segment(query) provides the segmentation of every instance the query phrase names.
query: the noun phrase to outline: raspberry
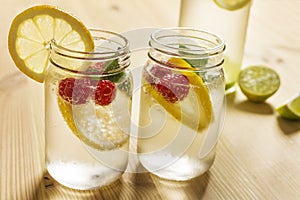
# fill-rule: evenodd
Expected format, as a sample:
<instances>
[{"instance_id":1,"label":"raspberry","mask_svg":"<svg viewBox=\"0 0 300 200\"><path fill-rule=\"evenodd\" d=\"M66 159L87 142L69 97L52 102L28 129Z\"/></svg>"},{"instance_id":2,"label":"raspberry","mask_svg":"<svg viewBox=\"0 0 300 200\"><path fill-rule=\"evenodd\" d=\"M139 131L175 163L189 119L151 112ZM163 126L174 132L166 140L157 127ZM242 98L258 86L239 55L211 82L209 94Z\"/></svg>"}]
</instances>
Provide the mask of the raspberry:
<instances>
[{"instance_id":1,"label":"raspberry","mask_svg":"<svg viewBox=\"0 0 300 200\"><path fill-rule=\"evenodd\" d=\"M188 95L189 91L189 81L185 75L181 74L177 74L173 73L174 74L167 74L161 78L157 84L155 85L156 89L160 92L165 99L172 103L174 103L178 101L178 100L182 100Z\"/></svg>"},{"instance_id":2,"label":"raspberry","mask_svg":"<svg viewBox=\"0 0 300 200\"><path fill-rule=\"evenodd\" d=\"M153 83L159 82L156 80L158 80L164 77L165 75L173 73L170 71L172 70L156 65L154 66L152 66L148 72L148 70L144 70L144 76L147 81L152 84Z\"/></svg>"},{"instance_id":3,"label":"raspberry","mask_svg":"<svg viewBox=\"0 0 300 200\"><path fill-rule=\"evenodd\" d=\"M99 62L95 63L87 68L86 72L87 74L102 75L106 75L105 78L113 82L119 82L120 79L125 76L125 72L121 70L117 73L115 72L121 67L119 64L117 59L115 59L115 60L103 62ZM93 80L97 80L96 83L97 83L99 79L103 79L95 77L91 79ZM113 72L113 74L109 74L112 72ZM95 81L92 82L95 83Z\"/></svg>"},{"instance_id":4,"label":"raspberry","mask_svg":"<svg viewBox=\"0 0 300 200\"><path fill-rule=\"evenodd\" d=\"M66 78L62 80L61 80L59 84L59 95L65 100L74 105L78 105L83 104L87 102L92 91L90 79L84 79Z\"/></svg>"},{"instance_id":5,"label":"raspberry","mask_svg":"<svg viewBox=\"0 0 300 200\"><path fill-rule=\"evenodd\" d=\"M103 62L98 62L88 67L88 69L86 71L90 74L103 74L105 67L105 63Z\"/></svg>"},{"instance_id":6,"label":"raspberry","mask_svg":"<svg viewBox=\"0 0 300 200\"><path fill-rule=\"evenodd\" d=\"M116 96L116 91L115 84L109 80L100 80L97 85L96 88L95 95L94 99L96 104L103 106L109 105L114 99Z\"/></svg>"}]
</instances>

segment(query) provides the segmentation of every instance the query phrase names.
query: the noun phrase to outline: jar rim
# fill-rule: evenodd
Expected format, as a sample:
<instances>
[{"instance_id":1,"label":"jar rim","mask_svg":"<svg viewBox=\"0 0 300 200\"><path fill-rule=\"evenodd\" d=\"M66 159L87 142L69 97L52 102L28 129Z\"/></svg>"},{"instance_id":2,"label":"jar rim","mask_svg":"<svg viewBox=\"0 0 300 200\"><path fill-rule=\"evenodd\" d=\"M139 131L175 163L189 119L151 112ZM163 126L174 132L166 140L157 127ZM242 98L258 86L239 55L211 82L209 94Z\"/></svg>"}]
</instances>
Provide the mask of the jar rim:
<instances>
[{"instance_id":1,"label":"jar rim","mask_svg":"<svg viewBox=\"0 0 300 200\"><path fill-rule=\"evenodd\" d=\"M95 29L89 29L90 33L91 31L92 38L95 44L93 50L89 51L80 51L73 49L64 47L59 44L54 40L51 40L50 47L50 63L55 66L61 69L66 70L71 73L81 73L85 75L96 76L102 76L110 74L118 73L126 69L130 64L130 57L129 42L126 37L120 34L113 32L105 30ZM88 73L85 71L90 67L97 66L97 63L103 63L102 69L99 69L99 74L98 72ZM109 71L103 71L104 69Z\"/></svg>"},{"instance_id":2,"label":"jar rim","mask_svg":"<svg viewBox=\"0 0 300 200\"><path fill-rule=\"evenodd\" d=\"M221 37L216 34L203 30L193 28L185 27L172 27L166 28L159 29L155 31L151 34L150 39L149 45L153 48L164 52L174 54L178 56L178 52L182 52L184 56L189 55L195 55L199 56L203 55L208 56L222 53L225 49L225 42ZM181 37L186 39L190 38L194 40L201 39L212 44L212 47L203 49L188 49L184 47L180 47L171 45L162 41L162 40L168 37ZM205 37L209 37L206 39L200 37ZM187 50L189 53L185 53Z\"/></svg>"},{"instance_id":3,"label":"jar rim","mask_svg":"<svg viewBox=\"0 0 300 200\"><path fill-rule=\"evenodd\" d=\"M97 46L95 46L94 51L81 51L68 48L62 46L58 44L56 40L52 39L50 44L50 48L56 53L58 53L62 56L70 57L75 59L92 60L103 60L112 59L129 53L129 42L125 37L120 34L110 31L98 29L89 29L94 40L98 38L104 39L108 39L101 36L97 36L97 34L106 34L111 36L112 37L119 39L123 42L123 44L119 43L120 45L117 49L113 50L102 51L100 52L96 50Z\"/></svg>"}]
</instances>

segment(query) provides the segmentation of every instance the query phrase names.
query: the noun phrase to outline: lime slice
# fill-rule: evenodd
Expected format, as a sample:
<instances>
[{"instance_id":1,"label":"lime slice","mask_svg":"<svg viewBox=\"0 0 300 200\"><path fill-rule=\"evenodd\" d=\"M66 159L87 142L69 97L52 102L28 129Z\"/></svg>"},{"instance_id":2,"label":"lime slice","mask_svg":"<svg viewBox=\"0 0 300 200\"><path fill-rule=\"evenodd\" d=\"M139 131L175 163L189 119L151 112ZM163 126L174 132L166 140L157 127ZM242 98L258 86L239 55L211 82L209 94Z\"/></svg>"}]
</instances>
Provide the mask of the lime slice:
<instances>
[{"instance_id":1,"label":"lime slice","mask_svg":"<svg viewBox=\"0 0 300 200\"><path fill-rule=\"evenodd\" d=\"M85 104L79 105L72 105L58 96L58 105L64 119L69 127L76 136L85 144L95 149L100 150L110 150L119 147L128 142L128 136L120 127L117 123L114 116L111 110L110 106L97 106L91 101Z\"/></svg>"},{"instance_id":2,"label":"lime slice","mask_svg":"<svg viewBox=\"0 0 300 200\"><path fill-rule=\"evenodd\" d=\"M94 47L94 43L91 35L87 28L79 20L68 14L54 7L46 5L40 5L29 8L15 17L10 27L8 39L8 46L11 57L18 68L25 74L31 78L39 82L43 82L48 65L50 50L50 41L54 39L58 45L70 49L80 51L91 51Z\"/></svg>"},{"instance_id":3,"label":"lime slice","mask_svg":"<svg viewBox=\"0 0 300 200\"><path fill-rule=\"evenodd\" d=\"M287 102L280 106L276 108L277 111L281 117L291 120L299 120L300 118L300 93L298 94L287 101Z\"/></svg>"},{"instance_id":4,"label":"lime slice","mask_svg":"<svg viewBox=\"0 0 300 200\"><path fill-rule=\"evenodd\" d=\"M237 10L242 8L247 5L247 4L251 2L251 0L213 0L218 6L224 9L234 11L232 10Z\"/></svg>"},{"instance_id":5,"label":"lime slice","mask_svg":"<svg viewBox=\"0 0 300 200\"><path fill-rule=\"evenodd\" d=\"M242 92L245 94L250 101L257 102L263 102L270 97L279 89L280 83L280 79L278 74L272 69L268 67L264 66L251 66L242 70L239 75L238 83Z\"/></svg>"},{"instance_id":6,"label":"lime slice","mask_svg":"<svg viewBox=\"0 0 300 200\"><path fill-rule=\"evenodd\" d=\"M226 85L225 90L232 88L236 83L240 72L240 63L232 61L228 56L224 56L224 61L223 65L225 74Z\"/></svg>"},{"instance_id":7,"label":"lime slice","mask_svg":"<svg viewBox=\"0 0 300 200\"><path fill-rule=\"evenodd\" d=\"M200 76L193 72L181 71L188 79L191 85L191 90L185 100L181 102L172 103L167 100L154 88L149 84L145 84L145 90L169 113L176 119L184 124L189 127L199 132L203 130L208 127L210 122L212 119L212 105L207 87L204 84ZM194 68L186 61L180 58L173 57L168 60L168 62L181 67L188 69Z\"/></svg>"},{"instance_id":8,"label":"lime slice","mask_svg":"<svg viewBox=\"0 0 300 200\"><path fill-rule=\"evenodd\" d=\"M297 95L297 96L293 98L291 102L288 104L288 108L299 117L300 117L300 94Z\"/></svg>"}]
</instances>

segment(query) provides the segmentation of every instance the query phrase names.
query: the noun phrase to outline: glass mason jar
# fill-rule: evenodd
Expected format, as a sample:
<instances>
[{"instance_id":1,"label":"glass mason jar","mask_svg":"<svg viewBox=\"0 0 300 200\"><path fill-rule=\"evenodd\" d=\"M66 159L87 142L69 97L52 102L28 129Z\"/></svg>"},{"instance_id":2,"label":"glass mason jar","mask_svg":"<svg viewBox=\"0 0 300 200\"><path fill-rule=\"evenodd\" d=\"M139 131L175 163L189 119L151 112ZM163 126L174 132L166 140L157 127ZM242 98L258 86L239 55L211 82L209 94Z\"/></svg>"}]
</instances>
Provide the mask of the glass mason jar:
<instances>
[{"instance_id":1,"label":"glass mason jar","mask_svg":"<svg viewBox=\"0 0 300 200\"><path fill-rule=\"evenodd\" d=\"M128 70L129 62L129 45L127 40L123 36L107 31L91 30L95 45L95 50L92 52L80 52L58 46L54 40L51 44L50 64L45 81L46 138L46 164L48 172L56 181L70 188L83 190L97 188L111 183L121 177L127 166L128 161L129 136L132 80L131 72Z\"/></svg>"},{"instance_id":2,"label":"glass mason jar","mask_svg":"<svg viewBox=\"0 0 300 200\"><path fill-rule=\"evenodd\" d=\"M137 146L139 160L144 168L154 174L162 178L173 180L188 180L198 176L204 173L210 168L213 163L215 155L215 148L223 125L225 112L225 87L224 74L222 66L223 62L223 52L225 48L223 40L214 34L195 29L181 28L167 28L158 30L151 35L151 39L149 43L150 49L148 53L149 59L144 67L143 72L140 109L139 127L138 148Z\"/></svg>"},{"instance_id":3,"label":"glass mason jar","mask_svg":"<svg viewBox=\"0 0 300 200\"><path fill-rule=\"evenodd\" d=\"M242 64L247 31L248 21L252 0L236 1L212 0L181 0L180 13L179 26L186 27L192 27L198 29L203 29L220 35L226 41L226 51L224 57L225 58L224 67L226 83L226 93L231 93L235 91L235 87ZM228 3L228 7L224 6ZM222 7L222 1L224 5Z\"/></svg>"}]
</instances>

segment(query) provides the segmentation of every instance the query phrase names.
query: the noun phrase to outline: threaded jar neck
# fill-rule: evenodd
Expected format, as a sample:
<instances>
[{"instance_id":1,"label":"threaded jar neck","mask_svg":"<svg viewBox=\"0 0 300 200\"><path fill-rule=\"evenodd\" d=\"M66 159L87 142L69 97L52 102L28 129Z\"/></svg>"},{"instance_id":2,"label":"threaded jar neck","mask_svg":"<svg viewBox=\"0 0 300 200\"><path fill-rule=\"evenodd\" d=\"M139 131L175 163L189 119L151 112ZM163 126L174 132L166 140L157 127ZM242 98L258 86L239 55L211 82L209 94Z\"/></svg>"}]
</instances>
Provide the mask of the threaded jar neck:
<instances>
[{"instance_id":1,"label":"threaded jar neck","mask_svg":"<svg viewBox=\"0 0 300 200\"><path fill-rule=\"evenodd\" d=\"M148 54L150 58L156 62L162 63L166 63L171 57L178 57L190 61L193 65L194 68L199 69L210 68L222 65L223 61L223 53L225 49L225 45L223 40L219 37L211 33L205 31L188 28L164 28L156 31L152 33L149 44L150 50Z\"/></svg>"},{"instance_id":2,"label":"threaded jar neck","mask_svg":"<svg viewBox=\"0 0 300 200\"><path fill-rule=\"evenodd\" d=\"M129 43L127 39L121 35L113 32L103 30L99 30L91 29L90 31L94 41L94 50L89 52L72 50L72 49L65 48L57 44L57 42L53 40L51 41L50 62L57 67L72 72L80 73L83 72L84 74L88 66L96 63L107 62L117 62L119 67L111 69L112 70L105 73L116 73L116 71L122 71L130 65L130 58Z\"/></svg>"}]
</instances>

